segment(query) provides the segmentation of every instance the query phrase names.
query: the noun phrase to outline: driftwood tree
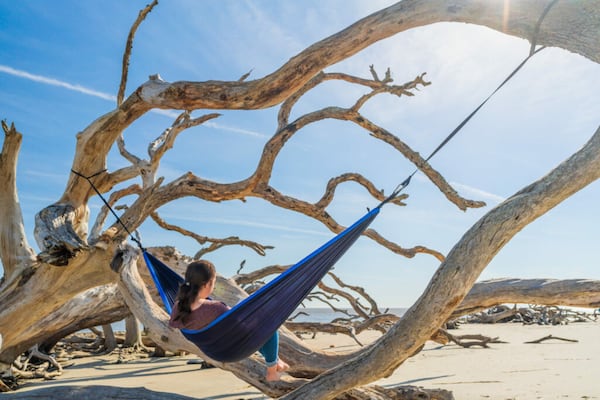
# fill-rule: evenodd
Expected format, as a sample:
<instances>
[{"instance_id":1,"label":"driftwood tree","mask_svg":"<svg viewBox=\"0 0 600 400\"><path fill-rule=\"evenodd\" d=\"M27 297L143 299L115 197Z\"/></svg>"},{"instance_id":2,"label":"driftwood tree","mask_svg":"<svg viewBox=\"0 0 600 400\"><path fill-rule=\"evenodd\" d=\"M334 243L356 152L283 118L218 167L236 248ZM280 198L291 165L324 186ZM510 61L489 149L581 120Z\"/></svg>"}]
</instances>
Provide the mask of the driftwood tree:
<instances>
[{"instance_id":1,"label":"driftwood tree","mask_svg":"<svg viewBox=\"0 0 600 400\"><path fill-rule=\"evenodd\" d=\"M273 165L285 143L301 128L325 119L341 119L358 125L375 138L389 144L427 176L451 202L461 209L483 206L481 202L464 199L420 155L392 133L361 114L361 107L373 97L384 92L403 97L428 84L422 75L403 84L393 84L388 74L381 79L373 69L369 79L323 71L329 66L347 58L381 40L406 30L439 22L466 22L483 26L542 45L564 48L600 63L600 3L596 1L562 2L533 0L511 3L510 20L503 18L504 1L473 1L406 0L377 12L302 51L271 74L255 80L188 82L165 82L156 74L125 97L130 48L137 27L155 4L142 11L129 36L123 62L123 75L116 108L92 122L79 135L71 169L91 179L101 193L109 193L115 186L131 182L130 186L109 196L111 206L128 194L137 196L120 217L131 233L149 217L161 220L155 211L164 204L189 195L214 202L255 197L264 199L275 206L293 210L319 221L336 233L344 228L326 212L337 186L350 180L358 183L378 201L385 197L366 177L351 172L331 179L321 199L313 203L281 193L270 184ZM5 273L0 286L0 371L9 375L11 362L28 348L89 326L101 325L128 316L123 299L164 349L199 351L166 325L167 316L156 303L136 269L139 254L134 247L123 245L129 234L118 222L105 228L106 209L90 229L88 203L95 193L85 178L70 171L62 197L36 215L35 237L42 252L37 255L27 241L16 186L16 167L22 135L13 124L3 123L4 140L0 161L0 178L5 189L0 193L0 254ZM292 366L293 380L270 385L263 381L261 363L254 357L233 365L213 362L270 395L289 399L386 398L397 396L387 389L364 386L392 373L451 317L499 303L535 300L540 303L592 306L599 304L598 282L558 282L531 293L540 286L538 281L521 281L507 293L501 282L478 283L477 290L468 295L480 273L514 235L538 217L600 177L600 128L581 149L538 181L532 183L489 212L470 229L446 256L423 246L406 249L369 229L365 235L395 253L409 257L422 252L438 258L442 262L422 296L394 326L377 341L355 354L335 355L310 349L283 328L282 355ZM192 118L191 111L221 109L252 110L280 106L275 132L265 146L257 169L239 182L220 183L207 180L190 172L168 183L157 175L161 159L182 131L219 116L214 113ZM327 80L343 80L371 89L349 108L327 107L290 120L290 112L300 97ZM148 148L149 159L140 159L127 150L122 136L130 125L152 109L185 110ZM220 277L216 295L231 303L247 294L232 281ZM131 165L112 171L107 164L107 154L115 144ZM187 259L163 248L158 256L181 270ZM242 243L239 239L213 240L203 238L217 246ZM265 251L258 243L243 241L257 251ZM394 200L398 206L404 197Z\"/></svg>"}]
</instances>

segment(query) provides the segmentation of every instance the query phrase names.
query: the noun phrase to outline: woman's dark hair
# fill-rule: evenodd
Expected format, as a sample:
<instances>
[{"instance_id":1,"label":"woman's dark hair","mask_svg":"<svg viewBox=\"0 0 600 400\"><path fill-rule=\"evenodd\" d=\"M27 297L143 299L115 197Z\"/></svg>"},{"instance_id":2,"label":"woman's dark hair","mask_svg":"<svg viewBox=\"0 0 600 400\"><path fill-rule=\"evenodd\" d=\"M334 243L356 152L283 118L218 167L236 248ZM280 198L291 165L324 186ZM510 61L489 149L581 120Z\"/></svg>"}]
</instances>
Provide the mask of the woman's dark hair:
<instances>
[{"instance_id":1,"label":"woman's dark hair","mask_svg":"<svg viewBox=\"0 0 600 400\"><path fill-rule=\"evenodd\" d=\"M216 275L216 270L213 264L206 260L199 260L191 263L187 266L184 283L180 285L177 295L178 307L178 313L174 320L180 320L185 323L188 317L192 313L191 305L197 297L199 290L213 279Z\"/></svg>"}]
</instances>

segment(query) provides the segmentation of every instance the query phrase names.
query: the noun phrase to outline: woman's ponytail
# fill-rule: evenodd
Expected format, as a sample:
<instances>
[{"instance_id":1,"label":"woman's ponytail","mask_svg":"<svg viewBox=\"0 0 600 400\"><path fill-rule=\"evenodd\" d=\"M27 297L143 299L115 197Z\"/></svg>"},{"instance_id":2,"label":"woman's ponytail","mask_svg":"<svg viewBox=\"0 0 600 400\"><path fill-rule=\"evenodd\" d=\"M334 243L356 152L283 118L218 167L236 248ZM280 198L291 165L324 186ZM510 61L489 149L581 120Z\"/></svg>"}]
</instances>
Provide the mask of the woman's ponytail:
<instances>
[{"instance_id":1,"label":"woman's ponytail","mask_svg":"<svg viewBox=\"0 0 600 400\"><path fill-rule=\"evenodd\" d=\"M176 321L180 320L186 324L188 318L192 311L191 306L196 299L201 288L211 281L216 275L216 270L213 264L206 260L199 260L189 264L186 270L185 278L185 282L181 284L177 295L178 307L178 313L175 318Z\"/></svg>"}]
</instances>

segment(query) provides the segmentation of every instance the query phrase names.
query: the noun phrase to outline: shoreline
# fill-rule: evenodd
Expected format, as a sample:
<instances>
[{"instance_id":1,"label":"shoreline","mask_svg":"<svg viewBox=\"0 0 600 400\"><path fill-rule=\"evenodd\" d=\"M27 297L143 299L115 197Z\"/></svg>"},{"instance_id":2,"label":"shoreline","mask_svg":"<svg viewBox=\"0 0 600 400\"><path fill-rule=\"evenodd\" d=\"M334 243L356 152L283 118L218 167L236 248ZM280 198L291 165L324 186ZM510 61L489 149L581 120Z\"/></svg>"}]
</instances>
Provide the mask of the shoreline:
<instances>
[{"instance_id":1,"label":"shoreline","mask_svg":"<svg viewBox=\"0 0 600 400\"><path fill-rule=\"evenodd\" d=\"M525 325L513 323L489 324L461 324L459 329L449 331L454 335L478 334L498 338L506 343L491 343L488 348L475 347L463 348L454 344L443 345L428 341L421 352L410 358L389 377L372 383L386 387L408 385L452 391L456 400L485 399L600 399L600 380L597 375L600 358L600 324L595 321L552 326L542 325ZM144 387L152 391L174 393L199 399L248 400L269 399L255 388L226 371L217 368L201 369L200 365L187 362L199 359L193 355L137 359L117 364L118 355L113 354L104 356L91 356L73 360L74 365L64 369L63 374L52 381L27 381L16 393L60 385L101 385L123 387ZM304 339L310 346L331 351L354 351L359 348L352 338L344 335L319 333L315 339ZM549 335L578 341L570 342L552 339L538 344L526 344ZM359 335L360 340L367 343L379 337L378 332L366 332Z\"/></svg>"}]
</instances>

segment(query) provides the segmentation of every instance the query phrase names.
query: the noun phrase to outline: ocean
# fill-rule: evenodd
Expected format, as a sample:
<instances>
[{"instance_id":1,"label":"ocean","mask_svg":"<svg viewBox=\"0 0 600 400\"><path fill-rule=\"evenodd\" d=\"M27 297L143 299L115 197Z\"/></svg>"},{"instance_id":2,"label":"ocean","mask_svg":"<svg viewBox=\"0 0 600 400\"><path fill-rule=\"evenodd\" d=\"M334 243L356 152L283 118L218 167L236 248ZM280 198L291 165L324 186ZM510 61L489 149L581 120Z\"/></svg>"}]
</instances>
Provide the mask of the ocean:
<instances>
[{"instance_id":1,"label":"ocean","mask_svg":"<svg viewBox=\"0 0 600 400\"><path fill-rule=\"evenodd\" d=\"M329 308L299 308L292 314L291 318L297 315L297 317L292 319L295 322L311 322L326 323L338 318L349 318L349 316L343 312L335 312ZM387 312L401 317L408 308L390 308ZM348 308L343 310L347 311L351 315L357 315L353 310ZM386 307L380 307L380 311L383 313L386 311Z\"/></svg>"},{"instance_id":2,"label":"ocean","mask_svg":"<svg viewBox=\"0 0 600 400\"><path fill-rule=\"evenodd\" d=\"M337 318L349 318L349 316L342 312L335 312L329 308L300 308L295 311L290 318L296 316L293 320L293 322L310 322L327 323ZM401 317L408 308L389 308L387 312ZM125 324L123 320L112 324L114 331L125 331ZM351 315L356 315L356 313L351 309L343 309ZM386 307L379 307L382 313L386 311Z\"/></svg>"}]
</instances>

